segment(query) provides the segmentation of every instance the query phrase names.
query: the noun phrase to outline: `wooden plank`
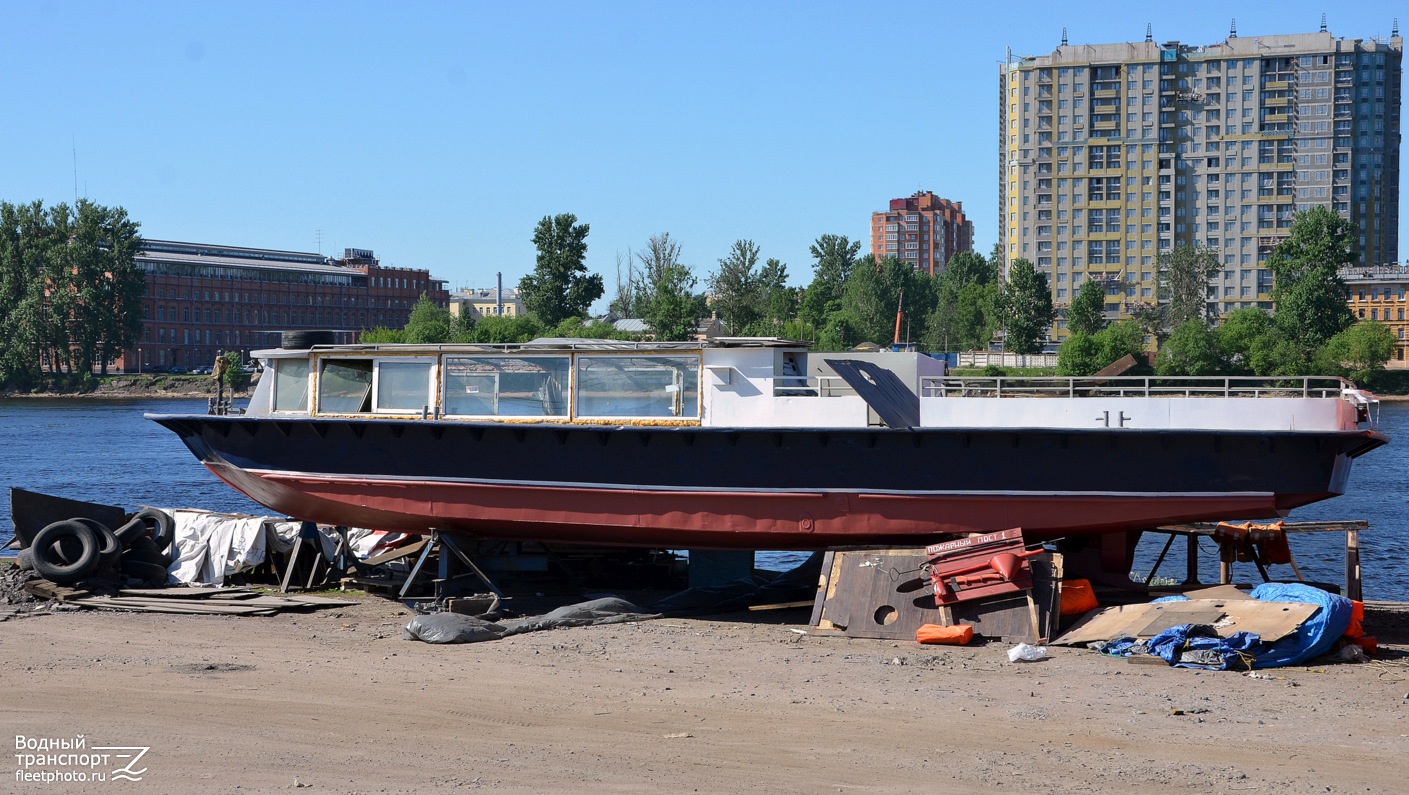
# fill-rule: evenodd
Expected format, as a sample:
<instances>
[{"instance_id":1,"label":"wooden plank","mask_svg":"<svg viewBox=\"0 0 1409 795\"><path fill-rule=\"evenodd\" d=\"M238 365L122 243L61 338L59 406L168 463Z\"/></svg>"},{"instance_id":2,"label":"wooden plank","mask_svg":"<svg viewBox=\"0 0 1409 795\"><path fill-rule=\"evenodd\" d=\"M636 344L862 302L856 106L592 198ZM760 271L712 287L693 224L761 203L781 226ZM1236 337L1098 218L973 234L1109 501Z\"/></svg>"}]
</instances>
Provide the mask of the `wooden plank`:
<instances>
[{"instance_id":1,"label":"wooden plank","mask_svg":"<svg viewBox=\"0 0 1409 795\"><path fill-rule=\"evenodd\" d=\"M976 634L984 637L1014 643L1020 642L1033 643L1038 640L1036 610L1029 592L994 597L987 600L953 603L948 606L953 618L951 623L972 625Z\"/></svg>"},{"instance_id":2,"label":"wooden plank","mask_svg":"<svg viewBox=\"0 0 1409 795\"><path fill-rule=\"evenodd\" d=\"M92 595L90 591L72 588L40 579L42 580L32 580L24 584L24 590L30 594L45 599L55 599L61 601L71 601Z\"/></svg>"},{"instance_id":3,"label":"wooden plank","mask_svg":"<svg viewBox=\"0 0 1409 795\"><path fill-rule=\"evenodd\" d=\"M1190 599L1244 600L1251 600L1252 596L1231 584L1222 585L1186 591L1182 594Z\"/></svg>"},{"instance_id":4,"label":"wooden plank","mask_svg":"<svg viewBox=\"0 0 1409 795\"><path fill-rule=\"evenodd\" d=\"M795 601L769 604L753 605L749 606L748 610L753 611L767 611L785 609L789 609L805 607L809 607L813 605L815 600L799 600Z\"/></svg>"},{"instance_id":5,"label":"wooden plank","mask_svg":"<svg viewBox=\"0 0 1409 795\"><path fill-rule=\"evenodd\" d=\"M432 540L427 538L422 539L362 561L362 566L377 566L414 555L420 552Z\"/></svg>"},{"instance_id":6,"label":"wooden plank","mask_svg":"<svg viewBox=\"0 0 1409 795\"><path fill-rule=\"evenodd\" d=\"M831 548L824 552L819 578L818 592L814 600L813 608L809 620L809 625L820 629L823 620L822 616L826 600L829 596L834 578L834 558L836 553Z\"/></svg>"},{"instance_id":7,"label":"wooden plank","mask_svg":"<svg viewBox=\"0 0 1409 795\"><path fill-rule=\"evenodd\" d=\"M113 610L127 610L145 612L157 612L202 615L229 615L233 616L254 615L271 615L275 612L269 608L209 605L204 603L183 603L171 600L131 601L124 597L116 598L96 598L73 600L72 603L85 607Z\"/></svg>"},{"instance_id":8,"label":"wooden plank","mask_svg":"<svg viewBox=\"0 0 1409 795\"><path fill-rule=\"evenodd\" d=\"M330 607L339 606L354 606L360 603L354 600L348 600L312 595L297 595L280 597L290 602L301 605L314 606L326 606Z\"/></svg>"},{"instance_id":9,"label":"wooden plank","mask_svg":"<svg viewBox=\"0 0 1409 795\"><path fill-rule=\"evenodd\" d=\"M233 587L196 587L174 586L166 588L144 588L120 589L117 594L124 596L166 598L198 598L240 594L252 594L256 593L245 588Z\"/></svg>"}]
</instances>

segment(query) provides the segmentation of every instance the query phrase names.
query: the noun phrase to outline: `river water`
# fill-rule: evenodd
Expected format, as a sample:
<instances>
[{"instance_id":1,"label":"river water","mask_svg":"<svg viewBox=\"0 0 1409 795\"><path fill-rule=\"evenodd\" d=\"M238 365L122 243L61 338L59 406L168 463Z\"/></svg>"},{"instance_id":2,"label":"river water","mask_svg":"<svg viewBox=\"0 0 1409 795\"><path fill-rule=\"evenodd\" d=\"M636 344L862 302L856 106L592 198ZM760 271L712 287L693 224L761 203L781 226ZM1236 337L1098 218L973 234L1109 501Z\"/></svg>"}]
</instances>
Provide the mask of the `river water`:
<instances>
[{"instance_id":1,"label":"river water","mask_svg":"<svg viewBox=\"0 0 1409 795\"><path fill-rule=\"evenodd\" d=\"M133 510L138 506L191 507L238 513L265 514L265 510L218 480L199 464L174 434L143 418L143 413L204 413L207 402L203 399L0 399L0 544L12 535L8 489L12 486L70 498L110 504ZM1379 413L1379 427L1397 441L1357 460L1346 495L1294 511L1288 521L1368 520L1371 528L1360 536L1365 598L1409 601L1409 497L1402 485L1402 475L1409 466L1409 404L1385 404ZM1336 533L1294 535L1291 546L1303 575L1310 580L1340 584L1344 574L1343 535ZM805 553L762 552L757 556L760 567L781 569L804 559ZM1137 557L1136 570L1148 572L1163 539L1147 535ZM1217 553L1213 543L1205 541L1200 551L1204 581L1217 579ZM1159 574L1182 580L1184 572L1183 542L1179 542ZM1237 564L1234 580L1248 582L1261 581L1251 564ZM1270 571L1275 578L1292 578L1290 567L1276 566Z\"/></svg>"}]
</instances>

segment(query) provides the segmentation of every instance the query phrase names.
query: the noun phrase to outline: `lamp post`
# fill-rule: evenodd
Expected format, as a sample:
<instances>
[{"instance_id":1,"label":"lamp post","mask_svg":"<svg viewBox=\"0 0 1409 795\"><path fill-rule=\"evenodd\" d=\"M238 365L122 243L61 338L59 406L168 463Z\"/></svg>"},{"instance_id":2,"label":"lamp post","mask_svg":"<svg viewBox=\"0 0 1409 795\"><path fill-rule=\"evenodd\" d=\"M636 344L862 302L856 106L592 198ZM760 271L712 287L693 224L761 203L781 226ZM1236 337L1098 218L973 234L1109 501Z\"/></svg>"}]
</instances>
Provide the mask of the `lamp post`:
<instances>
[{"instance_id":1,"label":"lamp post","mask_svg":"<svg viewBox=\"0 0 1409 795\"><path fill-rule=\"evenodd\" d=\"M142 374L143 360L142 362L143 353L141 348L138 348L137 351L138 355L139 375Z\"/></svg>"}]
</instances>

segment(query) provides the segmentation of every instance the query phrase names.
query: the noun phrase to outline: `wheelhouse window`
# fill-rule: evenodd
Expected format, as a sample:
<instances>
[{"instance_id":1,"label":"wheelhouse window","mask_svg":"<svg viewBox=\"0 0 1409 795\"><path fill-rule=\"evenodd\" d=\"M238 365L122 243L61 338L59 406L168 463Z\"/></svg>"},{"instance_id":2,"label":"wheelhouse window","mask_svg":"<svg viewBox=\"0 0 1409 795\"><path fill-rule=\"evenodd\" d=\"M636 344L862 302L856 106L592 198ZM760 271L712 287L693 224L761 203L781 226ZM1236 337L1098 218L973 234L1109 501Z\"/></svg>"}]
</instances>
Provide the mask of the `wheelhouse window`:
<instances>
[{"instance_id":1,"label":"wheelhouse window","mask_svg":"<svg viewBox=\"0 0 1409 795\"><path fill-rule=\"evenodd\" d=\"M339 360L322 360L318 384L318 409L320 413L344 414L370 412L373 375L373 360Z\"/></svg>"},{"instance_id":2,"label":"wheelhouse window","mask_svg":"<svg viewBox=\"0 0 1409 795\"><path fill-rule=\"evenodd\" d=\"M472 416L566 417L570 362L567 356L519 357L476 356L472 357L446 357L444 364L444 384L443 413L447 415Z\"/></svg>"},{"instance_id":3,"label":"wheelhouse window","mask_svg":"<svg viewBox=\"0 0 1409 795\"><path fill-rule=\"evenodd\" d=\"M280 359L273 362L274 386L273 411L302 412L308 411L308 387L310 367L307 359Z\"/></svg>"},{"instance_id":4,"label":"wheelhouse window","mask_svg":"<svg viewBox=\"0 0 1409 795\"><path fill-rule=\"evenodd\" d=\"M432 383L434 359L410 359L400 358L392 360L377 360L375 374L375 410L379 412L406 413L419 413L433 405Z\"/></svg>"},{"instance_id":5,"label":"wheelhouse window","mask_svg":"<svg viewBox=\"0 0 1409 795\"><path fill-rule=\"evenodd\" d=\"M632 356L612 355L579 355L576 360L576 416L583 417L641 418L652 417L699 418L699 380L700 360L699 356L661 355Z\"/></svg>"}]
</instances>

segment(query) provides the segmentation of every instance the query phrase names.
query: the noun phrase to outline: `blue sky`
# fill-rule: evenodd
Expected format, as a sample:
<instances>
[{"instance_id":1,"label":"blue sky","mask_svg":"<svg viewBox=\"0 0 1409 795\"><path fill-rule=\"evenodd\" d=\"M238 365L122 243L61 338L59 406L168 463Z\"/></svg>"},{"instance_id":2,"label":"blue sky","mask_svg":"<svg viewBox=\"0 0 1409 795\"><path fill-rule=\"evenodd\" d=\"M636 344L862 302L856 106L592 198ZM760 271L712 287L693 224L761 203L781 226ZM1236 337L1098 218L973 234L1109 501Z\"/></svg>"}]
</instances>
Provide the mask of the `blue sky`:
<instances>
[{"instance_id":1,"label":"blue sky","mask_svg":"<svg viewBox=\"0 0 1409 795\"><path fill-rule=\"evenodd\" d=\"M869 213L922 188L963 203L984 254L996 240L997 68L1008 50L1032 56L1054 50L1065 26L1072 44L1143 40L1147 21L1157 40L1209 45L1224 38L1234 16L1241 36L1317 31L1324 10L1332 33L1349 38L1387 37L1400 6L1374 1L1349 4L1185 2L1137 9L1134 3L1069 4L554 2L33 2L14 0L0 9L0 201L71 202L77 194L128 210L149 238L336 253L346 247L373 248L385 265L427 268L453 287L491 286L497 270L511 286L533 267L532 228L543 215L571 212L590 225L588 267L615 283L617 256L669 231L702 281L737 238L749 238L786 263L795 284L810 280L810 244L825 232L866 240Z\"/></svg>"}]
</instances>

